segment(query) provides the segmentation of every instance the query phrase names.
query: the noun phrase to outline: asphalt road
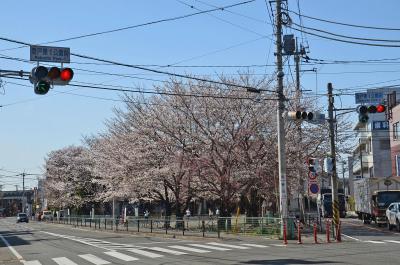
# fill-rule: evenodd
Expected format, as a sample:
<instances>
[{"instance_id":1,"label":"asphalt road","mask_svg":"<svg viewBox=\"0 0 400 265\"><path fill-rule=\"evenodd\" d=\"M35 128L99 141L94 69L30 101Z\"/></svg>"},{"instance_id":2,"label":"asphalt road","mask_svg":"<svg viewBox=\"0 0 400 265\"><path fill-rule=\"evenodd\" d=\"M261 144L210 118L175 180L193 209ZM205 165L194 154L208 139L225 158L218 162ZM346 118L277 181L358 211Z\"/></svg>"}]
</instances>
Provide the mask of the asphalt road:
<instances>
[{"instance_id":1,"label":"asphalt road","mask_svg":"<svg viewBox=\"0 0 400 265\"><path fill-rule=\"evenodd\" d=\"M304 238L304 244L297 244L297 241L290 241L286 247L281 241L257 237L248 237L220 240L213 238L208 239L196 238L174 238L170 237L137 235L90 230L61 225L31 222L27 224L15 224L15 218L0 219L0 264L24 264L28 265L53 264L70 265L79 264L173 264L295 264L400 264L400 234L370 225L363 225L359 220L347 219L342 220L343 226L343 243L326 243L314 244L312 238Z\"/></svg>"}]
</instances>

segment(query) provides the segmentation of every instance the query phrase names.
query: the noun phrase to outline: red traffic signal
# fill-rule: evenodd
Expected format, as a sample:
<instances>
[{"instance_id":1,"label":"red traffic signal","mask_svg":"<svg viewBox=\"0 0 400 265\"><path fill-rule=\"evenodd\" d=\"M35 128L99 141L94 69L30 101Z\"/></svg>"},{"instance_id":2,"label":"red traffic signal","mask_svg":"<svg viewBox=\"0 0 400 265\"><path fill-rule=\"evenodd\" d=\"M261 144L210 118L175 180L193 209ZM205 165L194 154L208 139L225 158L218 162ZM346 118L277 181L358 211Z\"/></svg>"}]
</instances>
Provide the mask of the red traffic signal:
<instances>
[{"instance_id":1,"label":"red traffic signal","mask_svg":"<svg viewBox=\"0 0 400 265\"><path fill-rule=\"evenodd\" d=\"M385 105L381 104L377 104L379 105L368 105L370 106L361 105L357 107L357 112L360 114L366 114L371 113L369 114L378 113L382 113L386 111L386 109Z\"/></svg>"},{"instance_id":2,"label":"red traffic signal","mask_svg":"<svg viewBox=\"0 0 400 265\"><path fill-rule=\"evenodd\" d=\"M384 105L380 104L376 107L378 113L381 113L386 111L386 107Z\"/></svg>"},{"instance_id":3,"label":"red traffic signal","mask_svg":"<svg viewBox=\"0 0 400 265\"><path fill-rule=\"evenodd\" d=\"M62 68L60 75L60 79L63 81L70 82L68 81L72 80L74 73L72 69L70 68L64 68L63 70Z\"/></svg>"}]
</instances>

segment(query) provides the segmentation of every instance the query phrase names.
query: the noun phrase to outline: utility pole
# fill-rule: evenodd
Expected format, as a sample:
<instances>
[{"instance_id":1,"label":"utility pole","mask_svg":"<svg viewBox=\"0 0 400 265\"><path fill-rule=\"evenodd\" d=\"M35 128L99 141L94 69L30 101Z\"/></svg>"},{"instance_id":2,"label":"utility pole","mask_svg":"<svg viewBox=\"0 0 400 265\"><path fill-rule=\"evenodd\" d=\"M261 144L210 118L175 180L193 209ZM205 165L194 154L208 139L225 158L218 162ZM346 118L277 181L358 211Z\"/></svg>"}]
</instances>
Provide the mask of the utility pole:
<instances>
[{"instance_id":1,"label":"utility pole","mask_svg":"<svg viewBox=\"0 0 400 265\"><path fill-rule=\"evenodd\" d=\"M282 19L281 4L281 0L276 0L276 54L277 76L277 91L279 99L277 103L277 122L278 144L278 152L279 174L279 181L280 203L281 229L281 235L283 232L283 226L286 221L288 216L287 201L287 194L286 171L285 141L284 122L283 116L284 108L284 102L285 100L283 92L283 78L284 76L282 58Z\"/></svg>"},{"instance_id":2,"label":"utility pole","mask_svg":"<svg viewBox=\"0 0 400 265\"><path fill-rule=\"evenodd\" d=\"M26 175L24 171L22 174L22 180L23 178L22 185L22 212L25 213L25 206L26 208L25 201L25 197L24 199L25 193L25 175Z\"/></svg>"},{"instance_id":3,"label":"utility pole","mask_svg":"<svg viewBox=\"0 0 400 265\"><path fill-rule=\"evenodd\" d=\"M337 241L341 241L341 236L338 232L338 228L340 220L339 211L338 191L338 187L336 171L336 161L335 138L335 131L334 129L336 121L334 118L334 103L333 90L332 83L328 83L328 118L329 126L330 148L330 153L332 161L331 185L332 189L332 198L333 206L332 204L333 214L334 231L335 233Z\"/></svg>"},{"instance_id":4,"label":"utility pole","mask_svg":"<svg viewBox=\"0 0 400 265\"><path fill-rule=\"evenodd\" d=\"M361 178L364 178L363 171L363 165L362 154L361 139L360 137L359 140L359 148L360 162L361 174Z\"/></svg>"},{"instance_id":5,"label":"utility pole","mask_svg":"<svg viewBox=\"0 0 400 265\"><path fill-rule=\"evenodd\" d=\"M296 110L300 109L301 102L301 98L300 75L300 57L301 53L298 48L298 40L296 37L296 50L294 54L295 67L296 77L296 95L295 93L296 101ZM299 199L300 215L300 219L304 221L305 208L304 201L304 178L300 175L302 174L301 169L299 166L297 172L299 179L299 188L298 190L300 194L299 193L300 201ZM302 131L301 124L300 121L297 125L297 130L299 142L297 150L298 154L298 159L300 163L301 160L301 151L302 135ZM310 206L309 195L307 199L308 203L308 209L310 212Z\"/></svg>"}]
</instances>

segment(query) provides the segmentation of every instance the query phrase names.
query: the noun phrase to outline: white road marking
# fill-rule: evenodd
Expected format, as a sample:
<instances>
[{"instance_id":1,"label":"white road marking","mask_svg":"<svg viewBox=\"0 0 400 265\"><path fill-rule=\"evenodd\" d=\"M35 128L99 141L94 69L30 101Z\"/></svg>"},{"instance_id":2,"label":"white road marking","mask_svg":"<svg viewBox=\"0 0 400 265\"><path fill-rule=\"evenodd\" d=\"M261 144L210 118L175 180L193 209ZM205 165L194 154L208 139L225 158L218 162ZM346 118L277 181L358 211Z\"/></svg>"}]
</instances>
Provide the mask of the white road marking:
<instances>
[{"instance_id":1,"label":"white road marking","mask_svg":"<svg viewBox=\"0 0 400 265\"><path fill-rule=\"evenodd\" d=\"M150 247L149 249L157 251L171 254L176 255L181 255L188 254L183 252L182 252L169 249L158 247Z\"/></svg>"},{"instance_id":2,"label":"white road marking","mask_svg":"<svg viewBox=\"0 0 400 265\"><path fill-rule=\"evenodd\" d=\"M384 240L385 242L394 243L400 244L400 241L392 240Z\"/></svg>"},{"instance_id":3,"label":"white road marking","mask_svg":"<svg viewBox=\"0 0 400 265\"><path fill-rule=\"evenodd\" d=\"M369 240L367 241L363 241L365 242L377 244L387 244L385 242L379 241Z\"/></svg>"},{"instance_id":4,"label":"white road marking","mask_svg":"<svg viewBox=\"0 0 400 265\"><path fill-rule=\"evenodd\" d=\"M0 236L0 240L1 238L4 243L13 254L16 258L22 262L24 262L23 258L9 243L1 234Z\"/></svg>"},{"instance_id":5,"label":"white road marking","mask_svg":"<svg viewBox=\"0 0 400 265\"><path fill-rule=\"evenodd\" d=\"M56 262L57 264L62 265L77 265L76 263L65 257L60 257L58 258L53 258L52 260Z\"/></svg>"},{"instance_id":6,"label":"white road marking","mask_svg":"<svg viewBox=\"0 0 400 265\"><path fill-rule=\"evenodd\" d=\"M270 246L255 244L248 243L244 243L240 245L246 246L260 248L267 248Z\"/></svg>"},{"instance_id":7,"label":"white road marking","mask_svg":"<svg viewBox=\"0 0 400 265\"><path fill-rule=\"evenodd\" d=\"M248 249L248 247L240 246L233 245L220 243L214 242L210 242L212 243L207 243L207 244L219 246L224 247L230 248L241 249Z\"/></svg>"},{"instance_id":8,"label":"white road marking","mask_svg":"<svg viewBox=\"0 0 400 265\"><path fill-rule=\"evenodd\" d=\"M130 248L128 249L124 249L124 250L141 255L152 258L156 258L163 257L163 255L154 253L140 249Z\"/></svg>"},{"instance_id":9,"label":"white road marking","mask_svg":"<svg viewBox=\"0 0 400 265\"><path fill-rule=\"evenodd\" d=\"M193 244L189 244L187 245L203 248L215 250L219 250L222 251L233 250L231 249L225 248L214 246L209 245Z\"/></svg>"},{"instance_id":10,"label":"white road marking","mask_svg":"<svg viewBox=\"0 0 400 265\"><path fill-rule=\"evenodd\" d=\"M345 234L342 234L342 236L352 239L356 241L362 241L359 239Z\"/></svg>"},{"instance_id":11,"label":"white road marking","mask_svg":"<svg viewBox=\"0 0 400 265\"><path fill-rule=\"evenodd\" d=\"M288 245L282 244L270 244L272 246L281 247L285 247Z\"/></svg>"},{"instance_id":12,"label":"white road marking","mask_svg":"<svg viewBox=\"0 0 400 265\"><path fill-rule=\"evenodd\" d=\"M118 252L114 251L111 251L107 252L103 252L108 255L124 261L132 261L137 260L139 259L134 257Z\"/></svg>"},{"instance_id":13,"label":"white road marking","mask_svg":"<svg viewBox=\"0 0 400 265\"><path fill-rule=\"evenodd\" d=\"M83 255L77 255L80 257L85 260L90 262L96 265L102 265L109 264L111 263L98 257L94 255L90 254L85 254Z\"/></svg>"},{"instance_id":14,"label":"white road marking","mask_svg":"<svg viewBox=\"0 0 400 265\"><path fill-rule=\"evenodd\" d=\"M186 251L189 251L197 253L209 253L210 251L208 250L192 248L193 247L188 247L176 245L172 245L174 246L168 246L171 248L178 249Z\"/></svg>"},{"instance_id":15,"label":"white road marking","mask_svg":"<svg viewBox=\"0 0 400 265\"><path fill-rule=\"evenodd\" d=\"M42 265L38 260L35 260L31 261L24 261L23 264L26 265Z\"/></svg>"}]
</instances>

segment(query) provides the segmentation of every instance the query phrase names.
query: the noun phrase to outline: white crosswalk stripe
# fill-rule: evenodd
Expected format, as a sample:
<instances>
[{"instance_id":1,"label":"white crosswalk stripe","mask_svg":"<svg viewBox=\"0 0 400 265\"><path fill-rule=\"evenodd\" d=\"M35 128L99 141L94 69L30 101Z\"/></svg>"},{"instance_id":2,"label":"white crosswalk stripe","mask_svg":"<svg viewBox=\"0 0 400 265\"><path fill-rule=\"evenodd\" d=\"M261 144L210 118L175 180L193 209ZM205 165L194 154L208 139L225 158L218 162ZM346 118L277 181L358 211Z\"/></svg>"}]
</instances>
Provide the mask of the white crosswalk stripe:
<instances>
[{"instance_id":1,"label":"white crosswalk stripe","mask_svg":"<svg viewBox=\"0 0 400 265\"><path fill-rule=\"evenodd\" d=\"M137 260L139 259L134 257L118 252L114 251L110 251L108 252L104 252L105 254L121 260L126 261L132 261Z\"/></svg>"},{"instance_id":2,"label":"white crosswalk stripe","mask_svg":"<svg viewBox=\"0 0 400 265\"><path fill-rule=\"evenodd\" d=\"M207 244L219 246L224 247L238 249L248 249L248 247L234 245L228 244L219 243L215 242L210 242L212 243L207 243Z\"/></svg>"},{"instance_id":3,"label":"white crosswalk stripe","mask_svg":"<svg viewBox=\"0 0 400 265\"><path fill-rule=\"evenodd\" d=\"M182 250L187 251L198 253L207 253L211 252L209 250L199 249L194 248L190 247L175 245L171 246L168 246L171 248L178 249Z\"/></svg>"},{"instance_id":4,"label":"white crosswalk stripe","mask_svg":"<svg viewBox=\"0 0 400 265\"><path fill-rule=\"evenodd\" d=\"M246 246L258 248L267 248L270 246L255 244L247 243L243 243L240 245Z\"/></svg>"},{"instance_id":5,"label":"white crosswalk stripe","mask_svg":"<svg viewBox=\"0 0 400 265\"><path fill-rule=\"evenodd\" d=\"M182 252L169 249L158 247L153 247L149 248L149 249L157 251L171 254L176 255L181 255L188 254L183 252Z\"/></svg>"},{"instance_id":6,"label":"white crosswalk stripe","mask_svg":"<svg viewBox=\"0 0 400 265\"><path fill-rule=\"evenodd\" d=\"M384 240L385 242L394 243L400 244L400 241L392 240Z\"/></svg>"},{"instance_id":7,"label":"white crosswalk stripe","mask_svg":"<svg viewBox=\"0 0 400 265\"><path fill-rule=\"evenodd\" d=\"M41 264L38 260L34 260L32 261L24 261L23 264L26 265L41 265Z\"/></svg>"},{"instance_id":8,"label":"white crosswalk stripe","mask_svg":"<svg viewBox=\"0 0 400 265\"><path fill-rule=\"evenodd\" d=\"M385 242L379 241L369 240L367 241L363 241L365 242L377 244L387 244Z\"/></svg>"},{"instance_id":9,"label":"white crosswalk stripe","mask_svg":"<svg viewBox=\"0 0 400 265\"><path fill-rule=\"evenodd\" d=\"M280 247L285 247L288 245L282 244L271 244L271 246Z\"/></svg>"},{"instance_id":10,"label":"white crosswalk stripe","mask_svg":"<svg viewBox=\"0 0 400 265\"><path fill-rule=\"evenodd\" d=\"M62 265L76 265L78 264L65 257L59 257L57 258L56 258L51 259L57 263L57 264Z\"/></svg>"},{"instance_id":11,"label":"white crosswalk stripe","mask_svg":"<svg viewBox=\"0 0 400 265\"><path fill-rule=\"evenodd\" d=\"M163 257L163 255L154 253L140 249L130 248L128 248L124 250L141 255L152 258L156 258Z\"/></svg>"},{"instance_id":12,"label":"white crosswalk stripe","mask_svg":"<svg viewBox=\"0 0 400 265\"><path fill-rule=\"evenodd\" d=\"M188 245L192 246L208 249L223 251L231 250L233 249L219 247L215 246L208 245L194 244L190 244Z\"/></svg>"},{"instance_id":13,"label":"white crosswalk stripe","mask_svg":"<svg viewBox=\"0 0 400 265\"><path fill-rule=\"evenodd\" d=\"M96 265L102 265L109 264L111 263L98 257L94 255L90 254L84 254L82 255L78 255L79 257Z\"/></svg>"}]
</instances>

